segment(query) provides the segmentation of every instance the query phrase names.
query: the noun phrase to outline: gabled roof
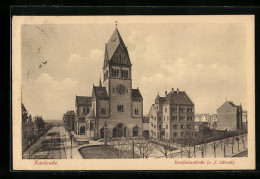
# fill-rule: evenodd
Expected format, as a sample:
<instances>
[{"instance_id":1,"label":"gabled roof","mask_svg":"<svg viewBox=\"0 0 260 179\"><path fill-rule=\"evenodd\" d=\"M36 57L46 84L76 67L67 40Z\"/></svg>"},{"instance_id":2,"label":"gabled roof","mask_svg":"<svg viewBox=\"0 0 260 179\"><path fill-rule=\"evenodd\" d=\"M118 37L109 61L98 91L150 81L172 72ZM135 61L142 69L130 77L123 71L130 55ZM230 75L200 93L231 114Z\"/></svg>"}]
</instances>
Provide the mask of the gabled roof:
<instances>
[{"instance_id":1,"label":"gabled roof","mask_svg":"<svg viewBox=\"0 0 260 179\"><path fill-rule=\"evenodd\" d=\"M165 104L191 104L191 105L193 104L191 100L184 91L173 91L169 93L168 93L166 97L166 99L164 103Z\"/></svg>"},{"instance_id":2,"label":"gabled roof","mask_svg":"<svg viewBox=\"0 0 260 179\"><path fill-rule=\"evenodd\" d=\"M236 107L241 107L237 105L236 105L231 101L227 101L231 106Z\"/></svg>"},{"instance_id":3,"label":"gabled roof","mask_svg":"<svg viewBox=\"0 0 260 179\"><path fill-rule=\"evenodd\" d=\"M132 89L132 98L135 99L142 99L142 96L139 90L140 89Z\"/></svg>"},{"instance_id":4,"label":"gabled roof","mask_svg":"<svg viewBox=\"0 0 260 179\"><path fill-rule=\"evenodd\" d=\"M160 97L159 94L158 94L155 100L155 101L159 101L159 103L164 103L166 99L166 97Z\"/></svg>"},{"instance_id":5,"label":"gabled roof","mask_svg":"<svg viewBox=\"0 0 260 179\"><path fill-rule=\"evenodd\" d=\"M95 86L93 86L92 99L108 99L108 97L107 92L105 87Z\"/></svg>"},{"instance_id":6,"label":"gabled roof","mask_svg":"<svg viewBox=\"0 0 260 179\"><path fill-rule=\"evenodd\" d=\"M76 106L85 105L91 105L92 98L91 97L83 96L76 96Z\"/></svg>"},{"instance_id":7,"label":"gabled roof","mask_svg":"<svg viewBox=\"0 0 260 179\"><path fill-rule=\"evenodd\" d=\"M106 48L109 61L112 57L114 53L120 44L121 44L123 48L126 48L124 43L119 32L117 28L116 28L106 46Z\"/></svg>"}]
</instances>

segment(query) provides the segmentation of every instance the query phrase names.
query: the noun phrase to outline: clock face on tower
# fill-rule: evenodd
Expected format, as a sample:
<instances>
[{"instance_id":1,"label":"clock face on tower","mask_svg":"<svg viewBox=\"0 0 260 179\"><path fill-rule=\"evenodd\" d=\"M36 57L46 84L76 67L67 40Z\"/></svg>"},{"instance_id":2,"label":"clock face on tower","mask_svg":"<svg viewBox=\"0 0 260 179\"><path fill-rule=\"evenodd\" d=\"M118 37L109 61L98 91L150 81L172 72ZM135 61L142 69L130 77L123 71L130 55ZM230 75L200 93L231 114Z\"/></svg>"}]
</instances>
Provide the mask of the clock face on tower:
<instances>
[{"instance_id":1,"label":"clock face on tower","mask_svg":"<svg viewBox=\"0 0 260 179\"><path fill-rule=\"evenodd\" d=\"M124 94L125 90L125 86L122 84L118 84L120 85L117 85L116 89L119 94Z\"/></svg>"}]
</instances>

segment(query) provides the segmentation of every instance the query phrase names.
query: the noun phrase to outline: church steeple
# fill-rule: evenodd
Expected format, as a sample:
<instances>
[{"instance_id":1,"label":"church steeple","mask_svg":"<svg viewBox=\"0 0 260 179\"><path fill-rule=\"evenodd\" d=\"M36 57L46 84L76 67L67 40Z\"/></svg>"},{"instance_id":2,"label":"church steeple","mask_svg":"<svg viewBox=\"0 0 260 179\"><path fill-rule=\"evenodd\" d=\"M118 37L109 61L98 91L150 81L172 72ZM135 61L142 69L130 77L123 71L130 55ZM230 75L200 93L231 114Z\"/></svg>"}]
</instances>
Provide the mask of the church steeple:
<instances>
[{"instance_id":1,"label":"church steeple","mask_svg":"<svg viewBox=\"0 0 260 179\"><path fill-rule=\"evenodd\" d=\"M105 47L105 53L104 64L104 68L109 64L107 63L119 64L131 66L131 64L127 48L125 45L116 25L116 28L113 33Z\"/></svg>"},{"instance_id":2,"label":"church steeple","mask_svg":"<svg viewBox=\"0 0 260 179\"><path fill-rule=\"evenodd\" d=\"M99 82L99 87L102 87L101 78L101 76Z\"/></svg>"}]
</instances>

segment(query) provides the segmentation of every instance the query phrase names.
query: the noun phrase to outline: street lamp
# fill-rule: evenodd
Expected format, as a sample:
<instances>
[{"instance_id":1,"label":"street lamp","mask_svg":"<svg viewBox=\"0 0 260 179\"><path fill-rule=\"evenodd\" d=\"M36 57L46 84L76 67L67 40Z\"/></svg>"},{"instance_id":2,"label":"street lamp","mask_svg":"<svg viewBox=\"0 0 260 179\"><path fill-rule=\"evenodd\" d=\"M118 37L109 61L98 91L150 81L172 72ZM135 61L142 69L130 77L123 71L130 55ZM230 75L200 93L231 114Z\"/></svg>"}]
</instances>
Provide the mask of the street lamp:
<instances>
[{"instance_id":1,"label":"street lamp","mask_svg":"<svg viewBox=\"0 0 260 179\"><path fill-rule=\"evenodd\" d=\"M107 143L107 132L108 128L107 130L107 124L105 120L104 129L104 144L106 147Z\"/></svg>"},{"instance_id":2,"label":"street lamp","mask_svg":"<svg viewBox=\"0 0 260 179\"><path fill-rule=\"evenodd\" d=\"M71 146L71 160L72 158L72 142L73 134L70 133Z\"/></svg>"}]
</instances>

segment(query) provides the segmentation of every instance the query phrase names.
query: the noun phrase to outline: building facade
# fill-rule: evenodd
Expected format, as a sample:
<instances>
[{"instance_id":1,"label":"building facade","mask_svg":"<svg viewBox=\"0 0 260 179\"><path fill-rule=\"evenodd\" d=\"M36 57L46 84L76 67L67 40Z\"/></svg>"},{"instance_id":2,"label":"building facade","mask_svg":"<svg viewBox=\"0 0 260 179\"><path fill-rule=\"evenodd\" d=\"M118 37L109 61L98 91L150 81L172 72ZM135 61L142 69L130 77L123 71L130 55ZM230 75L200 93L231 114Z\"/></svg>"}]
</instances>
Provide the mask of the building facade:
<instances>
[{"instance_id":1,"label":"building facade","mask_svg":"<svg viewBox=\"0 0 260 179\"><path fill-rule=\"evenodd\" d=\"M242 107L240 104L239 106L234 104L232 101L225 101L217 110L217 129L220 130L238 130L242 129Z\"/></svg>"},{"instance_id":2,"label":"building facade","mask_svg":"<svg viewBox=\"0 0 260 179\"><path fill-rule=\"evenodd\" d=\"M177 87L176 92L172 87L172 91L169 93L165 92L165 97L160 97L158 93L154 104L152 104L149 114L150 116L150 136L154 138L163 139L161 138L167 139L171 139L184 137L188 132L191 133L195 132L194 113L195 108L193 103L186 93L185 91L179 91Z\"/></svg>"},{"instance_id":3,"label":"building facade","mask_svg":"<svg viewBox=\"0 0 260 179\"><path fill-rule=\"evenodd\" d=\"M132 89L132 66L128 52L128 51L117 28L116 28L109 41L105 45L103 72L103 80L100 79L100 82L98 86L93 85L92 96L83 96L81 100L85 99L85 102L80 103L76 96L76 108L77 114L76 125L78 126L77 134L85 135L92 139L97 139L104 138L105 124L107 125L106 130L111 137L137 137L142 136L143 127L142 123L143 111L143 99L139 89Z\"/></svg>"},{"instance_id":4,"label":"building facade","mask_svg":"<svg viewBox=\"0 0 260 179\"><path fill-rule=\"evenodd\" d=\"M63 119L65 127L66 130L70 131L74 131L75 129L75 119L76 113L73 111L68 111L65 115L64 113Z\"/></svg>"}]
</instances>

